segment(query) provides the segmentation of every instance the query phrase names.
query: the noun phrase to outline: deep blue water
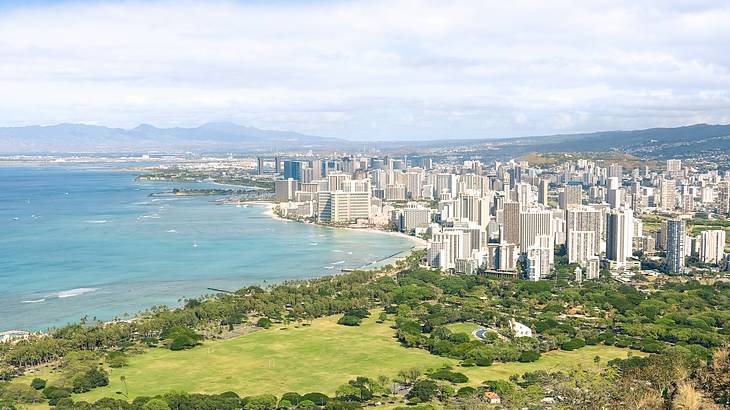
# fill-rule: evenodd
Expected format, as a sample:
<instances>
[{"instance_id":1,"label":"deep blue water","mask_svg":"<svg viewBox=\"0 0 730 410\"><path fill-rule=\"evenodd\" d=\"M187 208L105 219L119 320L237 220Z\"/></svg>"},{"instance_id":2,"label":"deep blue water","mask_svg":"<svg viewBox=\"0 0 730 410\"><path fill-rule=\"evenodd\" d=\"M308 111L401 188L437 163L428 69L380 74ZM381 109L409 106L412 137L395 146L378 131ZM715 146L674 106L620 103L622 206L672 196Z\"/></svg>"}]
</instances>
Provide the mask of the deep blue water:
<instances>
[{"instance_id":1,"label":"deep blue water","mask_svg":"<svg viewBox=\"0 0 730 410\"><path fill-rule=\"evenodd\" d=\"M49 327L77 321L83 316L105 320L132 314L158 304L177 306L182 298L209 293L206 288L235 289L251 284L269 283L336 273L342 268L358 267L413 246L407 239L365 232L353 232L272 219L261 206L239 207L212 203L212 197L150 197L155 193L181 185L163 182L136 182L134 173L106 166L77 166L0 167L0 330L19 329L43 330Z\"/></svg>"}]
</instances>

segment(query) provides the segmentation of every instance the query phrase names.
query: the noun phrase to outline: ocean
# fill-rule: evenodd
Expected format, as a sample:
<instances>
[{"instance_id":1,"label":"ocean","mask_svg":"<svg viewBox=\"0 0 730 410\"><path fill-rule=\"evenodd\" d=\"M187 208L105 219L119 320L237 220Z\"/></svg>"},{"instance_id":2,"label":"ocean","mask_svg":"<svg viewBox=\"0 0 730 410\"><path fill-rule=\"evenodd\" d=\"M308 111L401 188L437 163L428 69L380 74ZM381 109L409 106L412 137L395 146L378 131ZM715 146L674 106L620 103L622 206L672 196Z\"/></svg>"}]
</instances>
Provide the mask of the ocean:
<instances>
[{"instance_id":1,"label":"ocean","mask_svg":"<svg viewBox=\"0 0 730 410\"><path fill-rule=\"evenodd\" d=\"M369 232L356 232L272 219L264 206L238 206L213 203L215 197L150 196L171 189L191 186L169 182L135 182L136 173L124 170L122 164L85 164L81 165L0 166L0 329L43 330L85 318L92 320L124 319L155 305L179 306L183 299L212 293L208 288L232 290L253 284L261 285L338 273L344 268L357 268L413 247L414 243L406 238Z\"/></svg>"}]
</instances>

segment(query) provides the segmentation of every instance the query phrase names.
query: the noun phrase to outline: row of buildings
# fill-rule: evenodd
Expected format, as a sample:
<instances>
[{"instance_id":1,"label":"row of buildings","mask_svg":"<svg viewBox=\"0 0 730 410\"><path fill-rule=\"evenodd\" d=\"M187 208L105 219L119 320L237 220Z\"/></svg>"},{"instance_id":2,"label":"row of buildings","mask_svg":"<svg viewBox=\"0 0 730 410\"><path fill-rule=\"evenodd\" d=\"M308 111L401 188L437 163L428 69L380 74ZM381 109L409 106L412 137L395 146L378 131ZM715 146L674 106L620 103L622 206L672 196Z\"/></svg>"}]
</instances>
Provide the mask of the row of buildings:
<instances>
[{"instance_id":1,"label":"row of buildings","mask_svg":"<svg viewBox=\"0 0 730 410\"><path fill-rule=\"evenodd\" d=\"M385 226L429 238L427 265L438 269L469 273L479 270L499 275L522 275L534 281L550 276L558 261L577 265L576 275L583 279L597 278L601 269L627 270L640 268L640 261L633 255L666 252L663 266L667 272L683 272L687 256L708 264L722 265L724 261L725 231L707 230L694 237L689 235L682 215L724 213L730 212L729 176L713 172L695 172L676 160L667 161L665 169L634 168L626 172L621 165L584 160L569 161L550 167L536 167L521 161L485 164L477 160L465 160L460 163L435 163L430 159L345 157L339 159L283 160L284 179L276 181L276 196L282 213L290 217L305 218L331 224L361 224ZM644 232L643 215L660 215L663 221L656 232Z\"/></svg>"}]
</instances>

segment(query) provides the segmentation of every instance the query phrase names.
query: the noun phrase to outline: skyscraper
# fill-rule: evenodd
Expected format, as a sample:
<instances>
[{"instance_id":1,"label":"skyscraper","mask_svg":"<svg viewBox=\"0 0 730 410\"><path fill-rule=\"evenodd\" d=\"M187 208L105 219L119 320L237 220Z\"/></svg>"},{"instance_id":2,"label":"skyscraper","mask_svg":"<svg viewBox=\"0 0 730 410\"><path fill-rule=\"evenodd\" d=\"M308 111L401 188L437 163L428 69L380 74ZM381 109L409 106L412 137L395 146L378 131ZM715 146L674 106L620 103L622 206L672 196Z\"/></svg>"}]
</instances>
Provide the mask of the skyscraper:
<instances>
[{"instance_id":1,"label":"skyscraper","mask_svg":"<svg viewBox=\"0 0 730 410\"><path fill-rule=\"evenodd\" d=\"M285 160L284 163L284 179L288 179L291 178L298 181L302 181L302 172L303 164L301 161L289 160Z\"/></svg>"},{"instance_id":2,"label":"skyscraper","mask_svg":"<svg viewBox=\"0 0 730 410\"><path fill-rule=\"evenodd\" d=\"M681 160L675 159L670 159L666 161L666 163L667 171L671 173L673 172L677 172L681 171Z\"/></svg>"},{"instance_id":3,"label":"skyscraper","mask_svg":"<svg viewBox=\"0 0 730 410\"><path fill-rule=\"evenodd\" d=\"M549 205L548 204L548 197L549 181L546 179L542 178L539 182L538 189L538 204L545 206Z\"/></svg>"},{"instance_id":4,"label":"skyscraper","mask_svg":"<svg viewBox=\"0 0 730 410\"><path fill-rule=\"evenodd\" d=\"M508 201L504 203L503 216L503 225L504 241L511 244L519 245L520 241L520 206L519 202Z\"/></svg>"},{"instance_id":5,"label":"skyscraper","mask_svg":"<svg viewBox=\"0 0 730 410\"><path fill-rule=\"evenodd\" d=\"M724 251L726 234L724 230L710 230L706 231L702 231L700 237L700 260L704 263L717 264L724 258Z\"/></svg>"},{"instance_id":6,"label":"skyscraper","mask_svg":"<svg viewBox=\"0 0 730 410\"><path fill-rule=\"evenodd\" d=\"M559 207L565 210L572 206L579 205L582 203L582 186L577 184L568 184L560 191L559 196Z\"/></svg>"},{"instance_id":7,"label":"skyscraper","mask_svg":"<svg viewBox=\"0 0 730 410\"><path fill-rule=\"evenodd\" d=\"M619 181L622 177L623 173L623 169L621 164L614 163L609 166L608 171L608 176L609 178L614 177L619 179Z\"/></svg>"},{"instance_id":8,"label":"skyscraper","mask_svg":"<svg viewBox=\"0 0 730 410\"><path fill-rule=\"evenodd\" d=\"M545 236L549 237L551 251L553 242L552 231L552 211L548 210L533 209L529 209L520 213L519 236L520 252L526 253L530 247L534 246L539 236Z\"/></svg>"},{"instance_id":9,"label":"skyscraper","mask_svg":"<svg viewBox=\"0 0 730 410\"><path fill-rule=\"evenodd\" d=\"M607 242L606 257L615 263L616 267L626 267L626 261L632 254L633 226L633 211L625 209L619 209L617 210L611 210L607 215L607 229L606 236Z\"/></svg>"},{"instance_id":10,"label":"skyscraper","mask_svg":"<svg viewBox=\"0 0 730 410\"><path fill-rule=\"evenodd\" d=\"M571 254L571 249L580 252L580 254L599 255L601 252L601 242L603 231L601 210L592 207L583 206L572 208L566 211L566 230L568 254L570 263L575 263L578 259ZM593 241L589 248L580 251L571 244L571 232L594 232Z\"/></svg>"},{"instance_id":11,"label":"skyscraper","mask_svg":"<svg viewBox=\"0 0 730 410\"><path fill-rule=\"evenodd\" d=\"M684 220L671 219L667 221L667 248L666 265L667 263L669 273L679 273L683 271L685 266L685 257L686 229Z\"/></svg>"},{"instance_id":12,"label":"skyscraper","mask_svg":"<svg viewBox=\"0 0 730 410\"><path fill-rule=\"evenodd\" d=\"M676 199L676 181L669 179L661 179L659 184L660 192L660 204L662 209L669 211L674 210L675 206Z\"/></svg>"}]
</instances>

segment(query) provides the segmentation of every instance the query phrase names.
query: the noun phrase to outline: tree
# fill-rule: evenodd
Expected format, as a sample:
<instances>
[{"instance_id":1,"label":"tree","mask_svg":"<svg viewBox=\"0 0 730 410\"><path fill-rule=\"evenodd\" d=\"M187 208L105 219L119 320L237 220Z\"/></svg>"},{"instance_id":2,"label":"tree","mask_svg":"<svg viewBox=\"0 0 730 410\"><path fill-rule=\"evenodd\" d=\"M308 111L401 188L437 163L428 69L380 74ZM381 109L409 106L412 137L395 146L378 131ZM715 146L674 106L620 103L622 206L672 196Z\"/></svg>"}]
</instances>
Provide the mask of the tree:
<instances>
[{"instance_id":1,"label":"tree","mask_svg":"<svg viewBox=\"0 0 730 410\"><path fill-rule=\"evenodd\" d=\"M271 319L265 317L258 319L258 321L256 323L257 328L258 327L267 329L271 327L272 323L273 323Z\"/></svg>"},{"instance_id":2,"label":"tree","mask_svg":"<svg viewBox=\"0 0 730 410\"><path fill-rule=\"evenodd\" d=\"M46 386L46 380L39 378L34 378L31 382L30 386L36 390L43 390Z\"/></svg>"},{"instance_id":3,"label":"tree","mask_svg":"<svg viewBox=\"0 0 730 410\"><path fill-rule=\"evenodd\" d=\"M153 398L145 403L142 407L143 410L170 410L168 403L164 400L160 398Z\"/></svg>"},{"instance_id":4,"label":"tree","mask_svg":"<svg viewBox=\"0 0 730 410\"><path fill-rule=\"evenodd\" d=\"M120 378L120 382L123 384L124 388L124 396L127 397L128 397L128 393L127 380L125 375L121 375Z\"/></svg>"},{"instance_id":5,"label":"tree","mask_svg":"<svg viewBox=\"0 0 730 410\"><path fill-rule=\"evenodd\" d=\"M54 386L48 386L43 390L43 394L48 401L51 406L55 406L59 400L66 398L70 398L71 394L71 391L67 389L61 388Z\"/></svg>"},{"instance_id":6,"label":"tree","mask_svg":"<svg viewBox=\"0 0 730 410\"><path fill-rule=\"evenodd\" d=\"M362 323L362 319L356 316L349 315L345 315L339 319L337 323L341 325L350 326L358 326Z\"/></svg>"},{"instance_id":7,"label":"tree","mask_svg":"<svg viewBox=\"0 0 730 410\"><path fill-rule=\"evenodd\" d=\"M435 381L429 380L420 380L415 382L413 386L409 392L406 397L410 399L418 399L419 402L428 402L435 398L439 391L438 386Z\"/></svg>"}]
</instances>

